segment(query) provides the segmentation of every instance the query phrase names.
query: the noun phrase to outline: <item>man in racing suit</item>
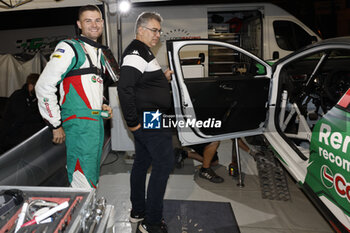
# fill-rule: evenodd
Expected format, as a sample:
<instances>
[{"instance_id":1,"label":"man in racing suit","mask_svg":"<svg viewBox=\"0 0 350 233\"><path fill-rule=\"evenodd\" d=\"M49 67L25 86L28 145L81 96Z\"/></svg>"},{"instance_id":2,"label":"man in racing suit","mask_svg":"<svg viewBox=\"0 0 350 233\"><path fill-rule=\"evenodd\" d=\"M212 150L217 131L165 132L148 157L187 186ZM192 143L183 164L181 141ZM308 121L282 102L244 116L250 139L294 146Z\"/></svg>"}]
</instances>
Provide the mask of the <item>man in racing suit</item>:
<instances>
[{"instance_id":1,"label":"man in racing suit","mask_svg":"<svg viewBox=\"0 0 350 233\"><path fill-rule=\"evenodd\" d=\"M37 94L39 109L41 114L48 122L53 131L53 143L60 143L66 142L68 179L72 187L96 188L98 183L104 134L103 120L102 117L110 118L112 113L111 107L103 103L103 84L102 73L104 69L105 61L102 54L102 46L96 40L101 36L103 28L103 19L100 11L96 6L88 5L80 8L77 24L83 33L77 39L65 40L60 42L56 47L38 81L35 89ZM59 104L56 94L58 84L60 97Z\"/></svg>"}]
</instances>

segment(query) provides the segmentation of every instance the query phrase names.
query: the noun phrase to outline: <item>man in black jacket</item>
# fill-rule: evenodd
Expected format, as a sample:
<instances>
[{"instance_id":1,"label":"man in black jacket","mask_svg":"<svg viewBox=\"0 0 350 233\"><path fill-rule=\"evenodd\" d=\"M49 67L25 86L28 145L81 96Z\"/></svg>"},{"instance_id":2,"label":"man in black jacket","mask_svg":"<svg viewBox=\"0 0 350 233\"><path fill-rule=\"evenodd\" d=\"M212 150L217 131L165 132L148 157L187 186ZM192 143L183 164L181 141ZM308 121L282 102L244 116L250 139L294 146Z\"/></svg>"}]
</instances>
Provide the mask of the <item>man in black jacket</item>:
<instances>
[{"instance_id":1,"label":"man in black jacket","mask_svg":"<svg viewBox=\"0 0 350 233\"><path fill-rule=\"evenodd\" d=\"M172 136L171 132L157 127L157 129L147 130L145 126L141 129L141 124L147 120L142 115L152 114L150 121L151 126L154 122L160 123L159 118L161 114L168 111L171 106L171 99L169 83L171 72L168 68L164 74L160 66L157 61L150 48L155 46L159 40L161 32L161 25L162 19L160 15L156 13L144 12L137 19L135 28L136 32L136 39L132 41L123 53L120 77L118 85L118 93L123 114L129 128L133 134L135 139L136 156L134 162L130 178L131 186L131 197L132 209L130 217L131 222L143 221L138 227L138 232L167 233L167 228L162 218L163 204L163 200L168 178L174 163L174 159L172 145ZM152 164L152 170L147 190L147 199L146 201L145 185L147 170Z\"/></svg>"},{"instance_id":2,"label":"man in black jacket","mask_svg":"<svg viewBox=\"0 0 350 233\"><path fill-rule=\"evenodd\" d=\"M0 128L0 155L23 141L45 126L45 124L39 112L38 108L37 99L35 94L34 87L40 75L33 73L29 75L28 74L26 82L21 89L17 90L10 96L7 104L5 109L3 119L1 119Z\"/></svg>"}]
</instances>

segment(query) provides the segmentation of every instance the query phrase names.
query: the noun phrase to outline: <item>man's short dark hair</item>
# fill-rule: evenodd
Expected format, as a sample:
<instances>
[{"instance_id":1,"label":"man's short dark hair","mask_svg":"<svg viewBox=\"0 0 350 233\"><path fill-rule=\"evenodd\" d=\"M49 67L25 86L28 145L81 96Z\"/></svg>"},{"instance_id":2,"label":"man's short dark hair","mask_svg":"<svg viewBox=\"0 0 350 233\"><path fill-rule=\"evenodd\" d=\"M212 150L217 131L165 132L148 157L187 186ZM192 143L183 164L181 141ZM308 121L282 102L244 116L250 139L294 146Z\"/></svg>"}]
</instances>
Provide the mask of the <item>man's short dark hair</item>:
<instances>
[{"instance_id":1,"label":"man's short dark hair","mask_svg":"<svg viewBox=\"0 0 350 233\"><path fill-rule=\"evenodd\" d=\"M27 78L26 83L29 84L35 85L38 80L40 75L36 73L32 73L28 75Z\"/></svg>"},{"instance_id":2,"label":"man's short dark hair","mask_svg":"<svg viewBox=\"0 0 350 233\"><path fill-rule=\"evenodd\" d=\"M141 26L146 26L151 19L153 19L159 22L160 24L163 20L159 13L153 12L142 12L138 17L136 21L135 28L135 34L137 34L137 29Z\"/></svg>"},{"instance_id":3,"label":"man's short dark hair","mask_svg":"<svg viewBox=\"0 0 350 233\"><path fill-rule=\"evenodd\" d=\"M100 13L102 17L102 14L99 8L95 5L85 5L87 6L83 6L79 8L78 15L78 19L80 19L81 15L86 11L96 11Z\"/></svg>"}]
</instances>

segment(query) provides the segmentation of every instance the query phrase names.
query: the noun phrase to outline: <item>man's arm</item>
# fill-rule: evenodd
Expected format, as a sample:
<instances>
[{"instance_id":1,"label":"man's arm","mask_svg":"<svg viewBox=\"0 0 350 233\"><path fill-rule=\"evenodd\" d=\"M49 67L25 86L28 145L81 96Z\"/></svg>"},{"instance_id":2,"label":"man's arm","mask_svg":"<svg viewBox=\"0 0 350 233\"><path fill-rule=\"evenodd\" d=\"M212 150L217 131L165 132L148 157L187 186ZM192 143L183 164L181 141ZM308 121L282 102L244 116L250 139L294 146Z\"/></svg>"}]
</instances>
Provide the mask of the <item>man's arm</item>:
<instances>
[{"instance_id":1,"label":"man's arm","mask_svg":"<svg viewBox=\"0 0 350 233\"><path fill-rule=\"evenodd\" d=\"M141 127L139 120L139 117L137 113L136 102L135 88L137 80L141 77L148 63L141 57L137 55L128 55L124 57L123 62L120 73L120 77L118 83L118 94L123 114L127 124L130 130L134 131Z\"/></svg>"},{"instance_id":2,"label":"man's arm","mask_svg":"<svg viewBox=\"0 0 350 233\"><path fill-rule=\"evenodd\" d=\"M171 76L174 72L168 68L168 69L165 70L164 74L166 78L168 81L169 83L171 81L172 77Z\"/></svg>"},{"instance_id":3,"label":"man's arm","mask_svg":"<svg viewBox=\"0 0 350 233\"><path fill-rule=\"evenodd\" d=\"M60 144L64 142L65 140L65 133L63 128L62 126L60 127L52 130L53 134L53 138L52 141L57 144Z\"/></svg>"},{"instance_id":4,"label":"man's arm","mask_svg":"<svg viewBox=\"0 0 350 233\"><path fill-rule=\"evenodd\" d=\"M57 90L57 85L62 81L65 74L68 70L72 63L74 59L74 52L70 46L63 41L56 46L55 51L51 56L50 60L47 64L40 77L35 87L36 94L38 101L39 110L43 118L47 121L49 125L53 130L53 142L58 143L64 142L65 138L64 130L61 126L62 122L61 121L60 108L56 94Z\"/></svg>"},{"instance_id":5,"label":"man's arm","mask_svg":"<svg viewBox=\"0 0 350 233\"><path fill-rule=\"evenodd\" d=\"M109 117L103 119L109 119L113 117L113 114L112 109L109 105L105 104L102 105L102 109L103 111L107 111L107 112L109 116Z\"/></svg>"},{"instance_id":6,"label":"man's arm","mask_svg":"<svg viewBox=\"0 0 350 233\"><path fill-rule=\"evenodd\" d=\"M137 126L133 127L128 127L130 131L134 132L135 131L139 129L140 127L141 129L141 125L140 122Z\"/></svg>"}]
</instances>

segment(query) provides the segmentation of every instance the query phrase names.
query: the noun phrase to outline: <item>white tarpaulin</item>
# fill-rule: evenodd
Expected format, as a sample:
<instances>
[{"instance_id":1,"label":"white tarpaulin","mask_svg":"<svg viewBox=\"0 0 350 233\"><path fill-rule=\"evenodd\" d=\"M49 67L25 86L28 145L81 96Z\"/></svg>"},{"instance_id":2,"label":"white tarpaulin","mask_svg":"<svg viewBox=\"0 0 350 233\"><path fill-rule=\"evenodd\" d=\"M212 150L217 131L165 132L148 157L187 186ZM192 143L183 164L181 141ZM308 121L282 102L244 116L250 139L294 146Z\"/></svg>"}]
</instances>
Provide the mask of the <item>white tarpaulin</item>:
<instances>
[{"instance_id":1,"label":"white tarpaulin","mask_svg":"<svg viewBox=\"0 0 350 233\"><path fill-rule=\"evenodd\" d=\"M4 55L0 55L0 97L8 97L16 90L21 88L25 82L27 76L31 73L41 73L41 68L45 66L46 60L38 52L30 61L24 62L19 61L13 57L13 55L8 54Z\"/></svg>"}]
</instances>

